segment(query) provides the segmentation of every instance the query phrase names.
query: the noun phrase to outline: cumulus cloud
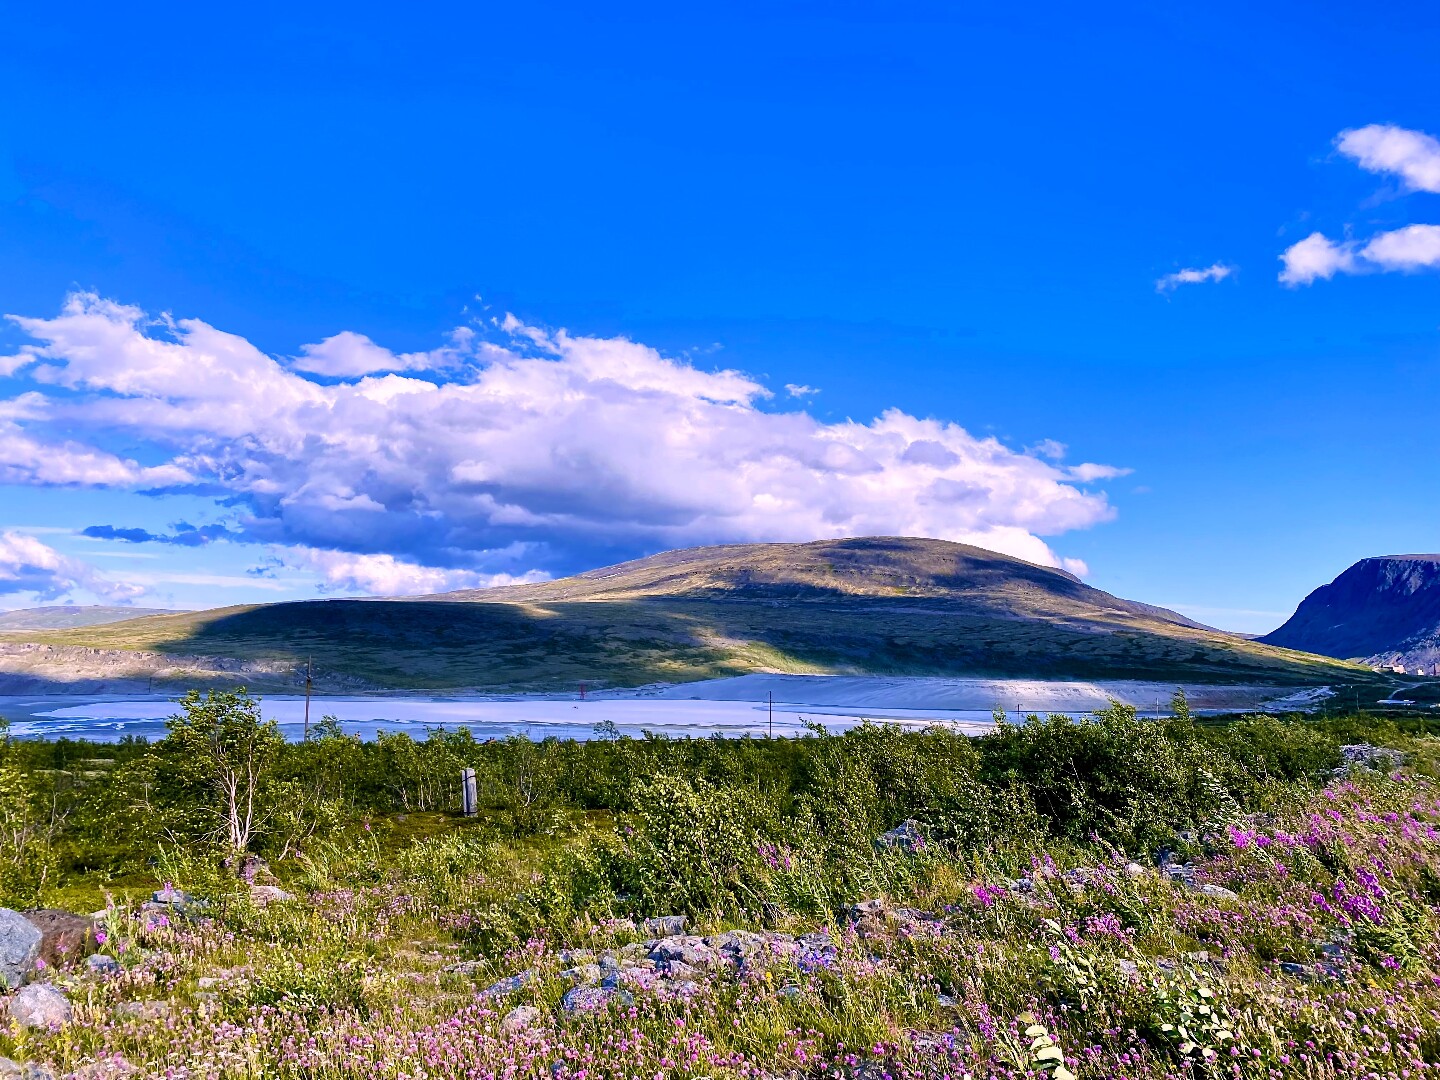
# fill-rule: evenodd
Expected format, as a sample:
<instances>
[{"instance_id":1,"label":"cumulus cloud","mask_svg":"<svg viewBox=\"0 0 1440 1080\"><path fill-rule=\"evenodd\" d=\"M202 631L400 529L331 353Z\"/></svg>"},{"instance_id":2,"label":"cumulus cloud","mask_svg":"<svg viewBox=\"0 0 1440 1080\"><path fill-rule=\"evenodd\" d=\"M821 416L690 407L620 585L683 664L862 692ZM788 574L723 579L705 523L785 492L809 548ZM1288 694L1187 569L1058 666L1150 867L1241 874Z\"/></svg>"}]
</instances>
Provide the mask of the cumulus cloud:
<instances>
[{"instance_id":1,"label":"cumulus cloud","mask_svg":"<svg viewBox=\"0 0 1440 1080\"><path fill-rule=\"evenodd\" d=\"M1336 144L1339 150L1368 171L1396 175L1412 190L1440 194L1440 141L1425 133L1406 129L1393 125L1372 124L1361 128L1344 131L1337 137Z\"/></svg>"},{"instance_id":2,"label":"cumulus cloud","mask_svg":"<svg viewBox=\"0 0 1440 1080\"><path fill-rule=\"evenodd\" d=\"M83 562L67 557L30 535L14 531L2 531L0 535L0 594L30 593L40 600L52 600L82 589L111 602L125 602L142 593L143 589L131 584L111 581Z\"/></svg>"},{"instance_id":3,"label":"cumulus cloud","mask_svg":"<svg viewBox=\"0 0 1440 1080\"><path fill-rule=\"evenodd\" d=\"M1184 284L1195 284L1223 280L1235 272L1233 267L1218 262L1206 268L1186 268L1163 276L1156 281L1156 292L1167 293Z\"/></svg>"},{"instance_id":4,"label":"cumulus cloud","mask_svg":"<svg viewBox=\"0 0 1440 1080\"><path fill-rule=\"evenodd\" d=\"M1284 265L1278 280L1292 287L1332 278L1337 273L1356 274L1393 271L1408 272L1440 268L1440 225L1414 224L1375 235L1367 240L1334 241L1316 231L1284 251L1280 257ZM1395 175L1412 191L1440 193L1440 141L1429 135L1391 125L1370 125L1340 133L1335 143L1341 152L1369 171Z\"/></svg>"},{"instance_id":5,"label":"cumulus cloud","mask_svg":"<svg viewBox=\"0 0 1440 1080\"><path fill-rule=\"evenodd\" d=\"M1329 279L1337 273L1360 273L1394 271L1414 272L1419 270L1440 268L1440 226L1417 224L1378 234L1363 244L1358 241L1335 242L1316 231L1281 254L1284 267L1278 279L1289 286L1310 284L1318 278Z\"/></svg>"},{"instance_id":6,"label":"cumulus cloud","mask_svg":"<svg viewBox=\"0 0 1440 1080\"><path fill-rule=\"evenodd\" d=\"M148 318L141 310L88 294L75 294L56 318L11 317L33 340L26 395L0 403L0 474L13 483L75 482L107 487L182 485L212 492L229 507L240 539L330 555L306 555L337 586L397 592L448 587L450 571L479 575L567 572L660 549L727 541L798 541L850 535L909 534L965 541L1052 566L1061 561L1042 538L1101 523L1113 515L1105 495L1085 486L1120 471L1087 463L1067 468L948 423L891 409L868 421L822 422L802 409L777 410L767 387L737 370L705 370L627 339L575 336L506 318L478 335L451 337L441 372L426 378L392 371L322 384L240 338L195 319ZM144 466L51 435L62 428L144 449ZM357 336L323 353L335 371L365 369L374 359ZM46 473L45 460L71 460L70 481Z\"/></svg>"},{"instance_id":7,"label":"cumulus cloud","mask_svg":"<svg viewBox=\"0 0 1440 1080\"><path fill-rule=\"evenodd\" d=\"M283 565L318 572L328 589L349 592L357 591L379 596L420 595L464 589L477 589L547 580L549 575L539 571L531 571L518 575L504 574L484 574L466 570L419 565L399 560L389 554L357 554L304 547L276 550L276 557Z\"/></svg>"},{"instance_id":8,"label":"cumulus cloud","mask_svg":"<svg viewBox=\"0 0 1440 1080\"><path fill-rule=\"evenodd\" d=\"M329 377L352 378L383 372L424 371L442 371L463 362L470 354L475 335L471 328L461 327L452 331L449 345L436 350L398 355L376 344L367 336L349 331L343 331L319 343L302 346L301 355L292 359L291 366L298 370Z\"/></svg>"}]
</instances>

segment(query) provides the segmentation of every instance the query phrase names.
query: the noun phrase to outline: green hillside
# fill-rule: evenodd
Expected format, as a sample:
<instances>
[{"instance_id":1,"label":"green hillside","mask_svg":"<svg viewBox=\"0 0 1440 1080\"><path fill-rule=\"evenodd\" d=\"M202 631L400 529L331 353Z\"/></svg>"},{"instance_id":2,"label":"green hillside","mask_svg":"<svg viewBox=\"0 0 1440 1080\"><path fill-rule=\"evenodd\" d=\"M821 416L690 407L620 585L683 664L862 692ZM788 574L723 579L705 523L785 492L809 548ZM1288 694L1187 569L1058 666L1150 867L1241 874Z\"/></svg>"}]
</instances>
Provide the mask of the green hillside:
<instances>
[{"instance_id":1,"label":"green hillside","mask_svg":"<svg viewBox=\"0 0 1440 1080\"><path fill-rule=\"evenodd\" d=\"M757 671L1062 678L1301 684L1366 680L1370 672L1334 660L1260 644L1197 625L1172 612L1115 598L1064 573L972 547L933 540L873 538L794 545L746 545L673 552L555 582L407 600L325 600L175 614L89 628L27 635L26 639L54 644L258 660L314 659L317 668L396 688L568 689L580 682L616 686L719 677Z\"/></svg>"}]
</instances>

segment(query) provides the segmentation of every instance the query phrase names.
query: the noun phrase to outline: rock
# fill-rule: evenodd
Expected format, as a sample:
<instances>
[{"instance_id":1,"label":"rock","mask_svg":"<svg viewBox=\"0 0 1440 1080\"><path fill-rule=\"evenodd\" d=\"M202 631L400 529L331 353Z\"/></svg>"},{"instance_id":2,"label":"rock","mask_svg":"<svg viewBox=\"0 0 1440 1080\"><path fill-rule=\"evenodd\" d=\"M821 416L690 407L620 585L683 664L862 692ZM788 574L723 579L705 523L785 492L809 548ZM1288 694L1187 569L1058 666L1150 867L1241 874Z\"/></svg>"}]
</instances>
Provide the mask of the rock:
<instances>
[{"instance_id":1,"label":"rock","mask_svg":"<svg viewBox=\"0 0 1440 1080\"><path fill-rule=\"evenodd\" d=\"M1340 747L1340 753L1346 766L1337 771L1342 774L1350 769L1359 768L1390 772L1400 769L1405 763L1405 754L1398 750L1366 744L1355 744Z\"/></svg>"},{"instance_id":2,"label":"rock","mask_svg":"<svg viewBox=\"0 0 1440 1080\"><path fill-rule=\"evenodd\" d=\"M958 1002L956 998L950 995L941 993L937 995L937 1006L945 1008L953 1008L958 1007Z\"/></svg>"},{"instance_id":3,"label":"rock","mask_svg":"<svg viewBox=\"0 0 1440 1080\"><path fill-rule=\"evenodd\" d=\"M649 953L649 959L663 963L680 962L696 967L713 967L725 963L725 958L720 952L708 946L702 938L685 935L677 935L672 937L664 938L656 942Z\"/></svg>"},{"instance_id":4,"label":"rock","mask_svg":"<svg viewBox=\"0 0 1440 1080\"><path fill-rule=\"evenodd\" d=\"M0 1080L55 1080L55 1073L47 1066L32 1062L22 1064L5 1057L0 1057Z\"/></svg>"},{"instance_id":5,"label":"rock","mask_svg":"<svg viewBox=\"0 0 1440 1080\"><path fill-rule=\"evenodd\" d=\"M786 984L777 990L777 996L787 999L793 999L802 996L803 992L802 988L794 984Z\"/></svg>"},{"instance_id":6,"label":"rock","mask_svg":"<svg viewBox=\"0 0 1440 1080\"><path fill-rule=\"evenodd\" d=\"M1239 900L1238 894L1227 888L1209 883L1203 883L1191 886L1203 895L1216 899L1227 900Z\"/></svg>"},{"instance_id":7,"label":"rock","mask_svg":"<svg viewBox=\"0 0 1440 1080\"><path fill-rule=\"evenodd\" d=\"M472 975L483 970L489 966L485 960L465 960L443 967L444 972L453 974Z\"/></svg>"},{"instance_id":8,"label":"rock","mask_svg":"<svg viewBox=\"0 0 1440 1080\"><path fill-rule=\"evenodd\" d=\"M878 848L886 850L895 850L910 854L915 854L925 849L926 843L920 824L912 820L906 820L900 825L880 835L875 842Z\"/></svg>"},{"instance_id":9,"label":"rock","mask_svg":"<svg viewBox=\"0 0 1440 1080\"><path fill-rule=\"evenodd\" d=\"M534 970L527 970L516 975L499 980L480 992L481 997L505 997L518 991L535 977Z\"/></svg>"},{"instance_id":10,"label":"rock","mask_svg":"<svg viewBox=\"0 0 1440 1080\"><path fill-rule=\"evenodd\" d=\"M141 1071L121 1055L113 1054L79 1067L67 1075L66 1080L113 1080L111 1078L133 1076Z\"/></svg>"},{"instance_id":11,"label":"rock","mask_svg":"<svg viewBox=\"0 0 1440 1080\"><path fill-rule=\"evenodd\" d=\"M163 888L152 893L151 902L158 905L163 905L178 909L193 903L193 898L187 893L167 883Z\"/></svg>"},{"instance_id":12,"label":"rock","mask_svg":"<svg viewBox=\"0 0 1440 1080\"><path fill-rule=\"evenodd\" d=\"M888 906L886 901L882 898L876 898L856 903L851 910L857 918L882 915L886 912Z\"/></svg>"},{"instance_id":13,"label":"rock","mask_svg":"<svg viewBox=\"0 0 1440 1080\"><path fill-rule=\"evenodd\" d=\"M596 964L585 964L572 968L563 970L559 973L561 977L566 979L578 986L590 986L600 982L604 974L600 966Z\"/></svg>"},{"instance_id":14,"label":"rock","mask_svg":"<svg viewBox=\"0 0 1440 1080\"><path fill-rule=\"evenodd\" d=\"M1287 975L1304 979L1308 978L1310 974L1309 969L1303 964L1292 962L1282 962L1279 966L1281 971Z\"/></svg>"},{"instance_id":15,"label":"rock","mask_svg":"<svg viewBox=\"0 0 1440 1080\"><path fill-rule=\"evenodd\" d=\"M698 968L678 960L667 964L665 971L666 976L673 981L680 982L696 982L704 979L704 973Z\"/></svg>"},{"instance_id":16,"label":"rock","mask_svg":"<svg viewBox=\"0 0 1440 1080\"><path fill-rule=\"evenodd\" d=\"M626 1006L633 1004L634 998L630 992L618 988L594 986L590 987L577 987L567 991L562 1000L562 1007L569 1012L580 1012L597 1010L615 1004Z\"/></svg>"},{"instance_id":17,"label":"rock","mask_svg":"<svg viewBox=\"0 0 1440 1080\"><path fill-rule=\"evenodd\" d=\"M228 856L222 862L222 866L233 873L247 884L254 885L257 881L274 883L274 876L265 860L252 852L239 856Z\"/></svg>"},{"instance_id":18,"label":"rock","mask_svg":"<svg viewBox=\"0 0 1440 1080\"><path fill-rule=\"evenodd\" d=\"M501 1035L514 1036L530 1027L539 1021L543 1014L539 1008L532 1006L520 1006L509 1011L502 1020L500 1026Z\"/></svg>"},{"instance_id":19,"label":"rock","mask_svg":"<svg viewBox=\"0 0 1440 1080\"><path fill-rule=\"evenodd\" d=\"M173 1008L171 1002L164 1000L139 1000L118 1003L114 1009L115 1016L152 1022L166 1019L171 1013Z\"/></svg>"},{"instance_id":20,"label":"rock","mask_svg":"<svg viewBox=\"0 0 1440 1080\"><path fill-rule=\"evenodd\" d=\"M1148 871L1143 865L1135 861L1131 861L1126 864L1123 871L1127 878L1136 879L1145 876Z\"/></svg>"},{"instance_id":21,"label":"rock","mask_svg":"<svg viewBox=\"0 0 1440 1080\"><path fill-rule=\"evenodd\" d=\"M117 974L121 971L121 965L117 959L108 955L100 953L96 953L87 957L85 962L88 970L95 974L105 976Z\"/></svg>"},{"instance_id":22,"label":"rock","mask_svg":"<svg viewBox=\"0 0 1440 1080\"><path fill-rule=\"evenodd\" d=\"M646 919L642 922L642 927L645 933L665 937L683 934L688 924L688 917L683 915L671 915Z\"/></svg>"},{"instance_id":23,"label":"rock","mask_svg":"<svg viewBox=\"0 0 1440 1080\"><path fill-rule=\"evenodd\" d=\"M57 909L41 909L26 912L24 917L41 931L42 938L40 957L47 965L58 966L69 960L76 960L93 951L95 947L96 922L92 918Z\"/></svg>"},{"instance_id":24,"label":"rock","mask_svg":"<svg viewBox=\"0 0 1440 1080\"><path fill-rule=\"evenodd\" d=\"M42 948L43 934L41 930L19 913L10 909L0 908L0 983L6 989L13 989L22 985L33 970Z\"/></svg>"},{"instance_id":25,"label":"rock","mask_svg":"<svg viewBox=\"0 0 1440 1080\"><path fill-rule=\"evenodd\" d=\"M8 1009L11 1019L21 1027L36 1029L57 1029L72 1020L73 1011L68 998L57 988L47 983L33 983L21 988L8 1002Z\"/></svg>"},{"instance_id":26,"label":"rock","mask_svg":"<svg viewBox=\"0 0 1440 1080\"><path fill-rule=\"evenodd\" d=\"M595 954L593 950L583 949L561 950L558 956L560 962L568 966L574 966L595 962ZM642 955L648 951L644 945L626 946L626 949L639 949L638 955ZM622 949L622 955L626 951Z\"/></svg>"},{"instance_id":27,"label":"rock","mask_svg":"<svg viewBox=\"0 0 1440 1080\"><path fill-rule=\"evenodd\" d=\"M293 900L294 896L276 885L266 884L252 884L249 891L252 902L258 907L262 907L272 902L283 902Z\"/></svg>"}]
</instances>

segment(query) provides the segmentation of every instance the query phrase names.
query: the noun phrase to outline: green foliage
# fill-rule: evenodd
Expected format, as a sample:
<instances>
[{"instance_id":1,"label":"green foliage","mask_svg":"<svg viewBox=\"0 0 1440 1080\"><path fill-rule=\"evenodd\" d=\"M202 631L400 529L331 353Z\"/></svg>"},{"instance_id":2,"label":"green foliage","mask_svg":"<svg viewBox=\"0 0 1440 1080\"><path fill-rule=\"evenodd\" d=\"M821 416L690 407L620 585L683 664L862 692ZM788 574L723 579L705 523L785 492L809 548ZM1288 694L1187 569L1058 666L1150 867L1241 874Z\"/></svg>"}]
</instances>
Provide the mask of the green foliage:
<instances>
[{"instance_id":1,"label":"green foliage","mask_svg":"<svg viewBox=\"0 0 1440 1080\"><path fill-rule=\"evenodd\" d=\"M1095 836L1126 850L1139 851L1171 839L1177 830L1191 828L1213 817L1217 809L1214 790L1207 782L1207 767L1222 767L1219 759L1193 736L1193 724L1162 724L1140 719L1132 707L1115 703L1108 709L1078 721L1062 716L1030 717L1024 725L1005 725L977 740L981 761L981 775L994 787L1013 785L1027 790L1040 817L1054 834L1080 841Z\"/></svg>"}]
</instances>

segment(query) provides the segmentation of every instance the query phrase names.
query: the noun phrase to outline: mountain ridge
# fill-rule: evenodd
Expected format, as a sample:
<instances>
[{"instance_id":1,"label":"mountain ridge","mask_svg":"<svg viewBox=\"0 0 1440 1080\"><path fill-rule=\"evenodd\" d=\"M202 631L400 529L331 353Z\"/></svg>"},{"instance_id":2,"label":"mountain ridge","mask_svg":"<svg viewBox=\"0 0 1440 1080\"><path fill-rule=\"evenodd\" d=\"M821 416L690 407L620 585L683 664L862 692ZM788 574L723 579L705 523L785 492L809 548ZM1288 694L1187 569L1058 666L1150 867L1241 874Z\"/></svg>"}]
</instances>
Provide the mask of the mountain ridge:
<instances>
[{"instance_id":1,"label":"mountain ridge","mask_svg":"<svg viewBox=\"0 0 1440 1080\"><path fill-rule=\"evenodd\" d=\"M675 551L553 582L407 599L334 599L218 609L28 636L33 642L125 652L228 658L234 662L303 665L310 657L326 676L363 680L376 688L573 691L578 684L621 687L729 677L753 672L1149 680L1296 686L1374 679L1367 670L1330 659L1256 643L1195 624L1176 613L1112 596L1065 573L974 547L918 538L857 538L798 545L740 545Z\"/></svg>"},{"instance_id":2,"label":"mountain ridge","mask_svg":"<svg viewBox=\"0 0 1440 1080\"><path fill-rule=\"evenodd\" d=\"M1330 582L1307 595L1284 625L1258 640L1266 644L1299 649L1343 659L1353 659L1374 666L1430 667L1440 663L1440 554L1374 556L1357 561Z\"/></svg>"}]
</instances>

